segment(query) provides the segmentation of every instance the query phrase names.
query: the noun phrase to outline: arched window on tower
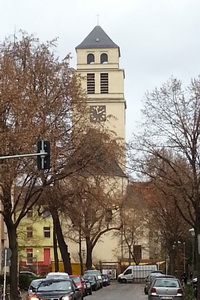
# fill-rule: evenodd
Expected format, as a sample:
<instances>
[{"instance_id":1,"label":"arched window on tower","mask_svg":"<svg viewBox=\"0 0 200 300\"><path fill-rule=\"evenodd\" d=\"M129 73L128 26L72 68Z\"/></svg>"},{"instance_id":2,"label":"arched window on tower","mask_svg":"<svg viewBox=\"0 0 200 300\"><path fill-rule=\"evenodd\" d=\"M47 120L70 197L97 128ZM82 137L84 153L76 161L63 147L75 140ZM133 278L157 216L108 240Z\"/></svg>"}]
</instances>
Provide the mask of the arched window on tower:
<instances>
[{"instance_id":1,"label":"arched window on tower","mask_svg":"<svg viewBox=\"0 0 200 300\"><path fill-rule=\"evenodd\" d=\"M87 64L91 64L94 63L94 55L91 53L87 55Z\"/></svg>"},{"instance_id":2,"label":"arched window on tower","mask_svg":"<svg viewBox=\"0 0 200 300\"><path fill-rule=\"evenodd\" d=\"M106 53L102 53L101 56L101 64L108 63L108 55Z\"/></svg>"}]
</instances>

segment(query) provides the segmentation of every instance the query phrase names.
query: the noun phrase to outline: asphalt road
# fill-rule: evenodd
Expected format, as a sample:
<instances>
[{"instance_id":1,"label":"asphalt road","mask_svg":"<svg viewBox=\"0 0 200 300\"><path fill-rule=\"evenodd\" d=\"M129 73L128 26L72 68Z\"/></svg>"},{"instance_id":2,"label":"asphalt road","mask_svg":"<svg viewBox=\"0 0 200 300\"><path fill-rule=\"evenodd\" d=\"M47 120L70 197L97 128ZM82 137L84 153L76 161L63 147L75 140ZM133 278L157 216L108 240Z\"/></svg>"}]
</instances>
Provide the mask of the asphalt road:
<instances>
[{"instance_id":1,"label":"asphalt road","mask_svg":"<svg viewBox=\"0 0 200 300\"><path fill-rule=\"evenodd\" d=\"M103 288L95 292L94 291L92 295L86 297L85 300L124 300L122 299L129 300L147 300L147 295L145 295L143 291L144 287L144 284L132 283L126 283L111 282L111 285Z\"/></svg>"},{"instance_id":2,"label":"asphalt road","mask_svg":"<svg viewBox=\"0 0 200 300\"><path fill-rule=\"evenodd\" d=\"M144 287L144 284L132 283L126 283L128 284L123 283L119 283L116 281L112 281L110 286L104 287L95 292L94 291L92 295L85 296L84 300L124 300L122 299L129 300L147 300L147 295L145 295L143 291ZM26 298L26 291L22 293L23 300L27 299Z\"/></svg>"}]
</instances>

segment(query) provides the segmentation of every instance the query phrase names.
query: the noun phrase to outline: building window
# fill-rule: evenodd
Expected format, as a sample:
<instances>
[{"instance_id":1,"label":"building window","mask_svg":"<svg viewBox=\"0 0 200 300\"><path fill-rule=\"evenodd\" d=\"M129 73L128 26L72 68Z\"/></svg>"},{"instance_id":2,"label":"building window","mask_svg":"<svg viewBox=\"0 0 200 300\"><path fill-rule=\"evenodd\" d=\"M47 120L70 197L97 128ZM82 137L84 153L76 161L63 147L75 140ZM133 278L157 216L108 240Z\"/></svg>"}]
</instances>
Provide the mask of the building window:
<instances>
[{"instance_id":1,"label":"building window","mask_svg":"<svg viewBox=\"0 0 200 300\"><path fill-rule=\"evenodd\" d=\"M105 213L105 221L107 222L111 222L112 220L112 209L107 209Z\"/></svg>"},{"instance_id":2,"label":"building window","mask_svg":"<svg viewBox=\"0 0 200 300\"><path fill-rule=\"evenodd\" d=\"M27 218L32 218L33 216L33 209L30 209L27 213Z\"/></svg>"},{"instance_id":3,"label":"building window","mask_svg":"<svg viewBox=\"0 0 200 300\"><path fill-rule=\"evenodd\" d=\"M94 63L94 55L90 53L90 54L87 55L87 64L91 64Z\"/></svg>"},{"instance_id":4,"label":"building window","mask_svg":"<svg viewBox=\"0 0 200 300\"><path fill-rule=\"evenodd\" d=\"M50 238L50 227L43 227L44 235L45 238Z\"/></svg>"},{"instance_id":5,"label":"building window","mask_svg":"<svg viewBox=\"0 0 200 300\"><path fill-rule=\"evenodd\" d=\"M137 262L141 262L140 261L142 258L142 252L141 245L134 245L133 250L135 259Z\"/></svg>"},{"instance_id":6,"label":"building window","mask_svg":"<svg viewBox=\"0 0 200 300\"><path fill-rule=\"evenodd\" d=\"M33 230L32 226L28 226L26 229L27 234L27 238L32 238L33 236Z\"/></svg>"},{"instance_id":7,"label":"building window","mask_svg":"<svg viewBox=\"0 0 200 300\"><path fill-rule=\"evenodd\" d=\"M100 55L102 56L100 58L101 64L106 63L108 63L108 55L105 53L104 53Z\"/></svg>"},{"instance_id":8,"label":"building window","mask_svg":"<svg viewBox=\"0 0 200 300\"><path fill-rule=\"evenodd\" d=\"M95 74L93 73L88 73L87 76L87 93L90 94L94 94L95 92Z\"/></svg>"},{"instance_id":9,"label":"building window","mask_svg":"<svg viewBox=\"0 0 200 300\"><path fill-rule=\"evenodd\" d=\"M100 76L100 86L101 92L102 94L107 93L108 93L108 73L101 73Z\"/></svg>"},{"instance_id":10,"label":"building window","mask_svg":"<svg viewBox=\"0 0 200 300\"><path fill-rule=\"evenodd\" d=\"M26 251L27 257L26 261L27 259L27 264L32 264L33 262L33 249L27 249Z\"/></svg>"}]
</instances>

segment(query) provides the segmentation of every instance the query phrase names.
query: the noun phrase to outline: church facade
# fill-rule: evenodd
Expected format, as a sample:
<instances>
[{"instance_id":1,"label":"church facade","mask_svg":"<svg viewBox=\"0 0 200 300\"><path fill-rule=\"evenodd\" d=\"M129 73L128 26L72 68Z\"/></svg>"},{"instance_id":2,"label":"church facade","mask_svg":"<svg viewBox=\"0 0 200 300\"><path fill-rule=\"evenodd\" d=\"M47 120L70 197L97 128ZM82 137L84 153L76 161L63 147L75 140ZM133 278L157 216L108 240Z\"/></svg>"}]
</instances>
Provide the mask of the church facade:
<instances>
[{"instance_id":1,"label":"church facade","mask_svg":"<svg viewBox=\"0 0 200 300\"><path fill-rule=\"evenodd\" d=\"M124 70L120 68L120 49L118 45L114 43L101 27L97 25L76 48L77 60L76 73L82 77L81 81L82 87L87 95L88 117L88 124L95 126L102 126L108 130L114 138L118 140L121 146L125 148L126 103L124 93L124 83L125 75ZM108 266L114 264L116 266L118 261L128 256L126 247L123 243L122 231L119 230L118 232L110 231L101 236L94 248L93 253L93 263L96 264L102 263ZM25 248L24 255L29 254L36 258L36 265L42 265L45 261L54 261L53 250L53 229L51 217L49 215L42 227L41 222L39 225L41 229L40 235L45 237L43 244L39 246L39 251L37 245L31 245L31 239L28 247L24 245ZM129 184L128 179L125 173L125 149L119 162L120 171L118 174L113 174L113 178L117 184L117 189L122 201L126 198L127 188ZM72 263L79 263L79 247L78 243L71 241L66 235L66 240ZM84 238L82 239L82 257L84 262L86 258L87 251ZM141 241L139 237L137 239L137 250L142 248L139 248ZM148 250L143 257L141 258L148 258ZM114 210L113 215L117 212ZM120 216L118 216L119 221L120 223Z\"/></svg>"}]
</instances>

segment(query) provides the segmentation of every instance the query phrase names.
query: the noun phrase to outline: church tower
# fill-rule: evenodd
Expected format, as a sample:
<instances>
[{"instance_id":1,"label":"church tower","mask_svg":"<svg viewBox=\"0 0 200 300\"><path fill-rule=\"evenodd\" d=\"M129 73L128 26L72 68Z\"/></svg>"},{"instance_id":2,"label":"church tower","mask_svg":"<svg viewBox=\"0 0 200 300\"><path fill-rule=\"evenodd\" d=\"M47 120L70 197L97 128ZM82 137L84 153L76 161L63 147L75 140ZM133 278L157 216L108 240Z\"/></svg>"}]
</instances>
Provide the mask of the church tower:
<instances>
[{"instance_id":1,"label":"church tower","mask_svg":"<svg viewBox=\"0 0 200 300\"><path fill-rule=\"evenodd\" d=\"M124 98L124 70L119 68L120 49L118 45L115 44L100 26L95 26L93 30L89 34L76 48L77 58L77 73L83 77L82 85L87 94L88 98L89 113L90 122L103 122L107 128L115 133L116 137L121 138L124 143L125 141L125 116L126 102Z\"/></svg>"}]
</instances>

